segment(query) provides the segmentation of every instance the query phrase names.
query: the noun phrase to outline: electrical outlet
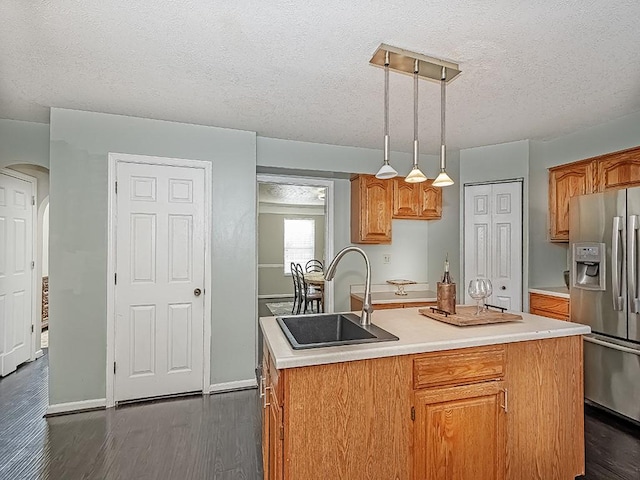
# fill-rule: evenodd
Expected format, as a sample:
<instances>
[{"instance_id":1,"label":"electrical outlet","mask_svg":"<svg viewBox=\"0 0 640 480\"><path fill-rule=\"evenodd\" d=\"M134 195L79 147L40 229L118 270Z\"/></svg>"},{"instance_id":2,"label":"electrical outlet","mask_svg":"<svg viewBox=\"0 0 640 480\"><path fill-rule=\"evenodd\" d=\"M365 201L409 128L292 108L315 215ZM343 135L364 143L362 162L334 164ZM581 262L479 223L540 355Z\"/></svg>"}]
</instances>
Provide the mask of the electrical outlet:
<instances>
[{"instance_id":1,"label":"electrical outlet","mask_svg":"<svg viewBox=\"0 0 640 480\"><path fill-rule=\"evenodd\" d=\"M386 264L390 264L391 256L390 254L384 254L383 257L383 263Z\"/></svg>"}]
</instances>

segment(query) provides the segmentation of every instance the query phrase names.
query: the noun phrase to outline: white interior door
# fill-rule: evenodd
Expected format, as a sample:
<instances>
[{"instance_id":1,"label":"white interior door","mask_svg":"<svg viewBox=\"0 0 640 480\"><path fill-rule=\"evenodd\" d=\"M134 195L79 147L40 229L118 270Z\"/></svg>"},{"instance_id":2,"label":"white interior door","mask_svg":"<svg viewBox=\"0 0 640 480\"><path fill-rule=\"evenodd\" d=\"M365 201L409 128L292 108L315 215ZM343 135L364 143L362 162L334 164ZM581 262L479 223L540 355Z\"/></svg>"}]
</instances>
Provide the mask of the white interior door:
<instances>
[{"instance_id":1,"label":"white interior door","mask_svg":"<svg viewBox=\"0 0 640 480\"><path fill-rule=\"evenodd\" d=\"M4 376L16 370L17 366L30 359L33 315L33 300L32 296L33 286L33 209L32 200L35 189L35 179L27 180L20 175L5 171L0 172L0 376Z\"/></svg>"},{"instance_id":2,"label":"white interior door","mask_svg":"<svg viewBox=\"0 0 640 480\"><path fill-rule=\"evenodd\" d=\"M489 278L493 286L493 295L487 299L487 303L519 311L522 307L522 182L517 182L500 183L465 186L464 201L465 221L464 219L465 303L473 303L467 292L466 286L473 278Z\"/></svg>"},{"instance_id":3,"label":"white interior door","mask_svg":"<svg viewBox=\"0 0 640 480\"><path fill-rule=\"evenodd\" d=\"M205 174L204 169L141 163L131 163L118 161L116 171L117 186L116 210L115 361L114 399L119 401L203 390L204 309L205 247Z\"/></svg>"}]
</instances>

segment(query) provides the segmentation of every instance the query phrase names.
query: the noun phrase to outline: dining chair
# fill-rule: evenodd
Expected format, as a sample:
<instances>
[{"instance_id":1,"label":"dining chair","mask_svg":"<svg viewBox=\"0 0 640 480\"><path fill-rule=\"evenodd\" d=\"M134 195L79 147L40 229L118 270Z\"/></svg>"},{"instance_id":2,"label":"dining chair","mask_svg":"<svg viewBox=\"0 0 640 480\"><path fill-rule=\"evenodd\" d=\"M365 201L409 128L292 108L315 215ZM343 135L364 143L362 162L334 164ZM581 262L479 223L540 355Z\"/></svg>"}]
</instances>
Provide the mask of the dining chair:
<instances>
[{"instance_id":1,"label":"dining chair","mask_svg":"<svg viewBox=\"0 0 640 480\"><path fill-rule=\"evenodd\" d=\"M294 299L291 314L299 314L303 300L301 290L300 283L298 279L296 264L293 262L290 263L290 268L293 286L294 295Z\"/></svg>"},{"instance_id":2,"label":"dining chair","mask_svg":"<svg viewBox=\"0 0 640 480\"><path fill-rule=\"evenodd\" d=\"M305 271L306 273L317 272L323 272L324 270L322 261L315 259L313 259L306 262L305 267Z\"/></svg>"},{"instance_id":3,"label":"dining chair","mask_svg":"<svg viewBox=\"0 0 640 480\"><path fill-rule=\"evenodd\" d=\"M307 313L309 306L312 313L313 311L313 303L316 302L316 313L321 313L321 302L323 305L323 292L314 288L314 287L308 285L304 277L304 272L301 265L297 263L296 267L297 273L301 286L303 309L303 313Z\"/></svg>"}]
</instances>

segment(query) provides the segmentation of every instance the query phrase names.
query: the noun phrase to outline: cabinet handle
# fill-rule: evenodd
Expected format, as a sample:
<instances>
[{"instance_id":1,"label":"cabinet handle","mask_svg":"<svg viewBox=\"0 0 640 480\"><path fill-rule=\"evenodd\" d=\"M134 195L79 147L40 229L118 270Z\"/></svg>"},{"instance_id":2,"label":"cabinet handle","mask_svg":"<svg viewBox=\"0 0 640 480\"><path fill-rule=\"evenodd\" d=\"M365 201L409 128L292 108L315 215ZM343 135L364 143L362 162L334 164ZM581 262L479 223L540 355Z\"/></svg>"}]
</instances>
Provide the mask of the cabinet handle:
<instances>
[{"instance_id":1,"label":"cabinet handle","mask_svg":"<svg viewBox=\"0 0 640 480\"><path fill-rule=\"evenodd\" d=\"M260 376L259 387L259 397L262 398L265 396L264 387L264 380L265 380L264 376Z\"/></svg>"},{"instance_id":2,"label":"cabinet handle","mask_svg":"<svg viewBox=\"0 0 640 480\"><path fill-rule=\"evenodd\" d=\"M501 406L506 414L508 411L508 392L506 388L504 389L503 390L503 399L504 403Z\"/></svg>"},{"instance_id":3,"label":"cabinet handle","mask_svg":"<svg viewBox=\"0 0 640 480\"><path fill-rule=\"evenodd\" d=\"M263 398L264 396L263 404L263 408L265 408L271 405L267 400L268 395L267 394L267 390L271 390L272 387L270 386L265 386L264 389L264 393Z\"/></svg>"}]
</instances>

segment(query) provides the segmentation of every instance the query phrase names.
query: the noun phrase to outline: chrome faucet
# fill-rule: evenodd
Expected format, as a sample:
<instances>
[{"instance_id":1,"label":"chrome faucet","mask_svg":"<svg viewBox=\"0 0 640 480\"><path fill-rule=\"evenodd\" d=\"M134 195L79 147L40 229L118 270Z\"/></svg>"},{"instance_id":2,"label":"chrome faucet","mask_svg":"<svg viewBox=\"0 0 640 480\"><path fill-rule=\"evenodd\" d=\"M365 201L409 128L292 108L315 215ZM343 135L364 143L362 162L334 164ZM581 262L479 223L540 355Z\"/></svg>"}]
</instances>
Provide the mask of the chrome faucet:
<instances>
[{"instance_id":1,"label":"chrome faucet","mask_svg":"<svg viewBox=\"0 0 640 480\"><path fill-rule=\"evenodd\" d=\"M360 248L352 246L348 246L340 251L331 262L325 273L325 280L330 282L334 278L337 265L341 259L347 252L352 251L360 253L364 258L366 266L366 276L364 298L360 322L362 326L367 326L371 324L371 318L373 311L371 299L371 271L369 259L364 251Z\"/></svg>"}]
</instances>

